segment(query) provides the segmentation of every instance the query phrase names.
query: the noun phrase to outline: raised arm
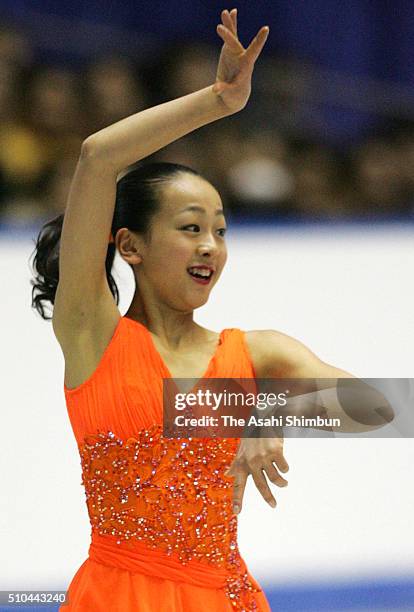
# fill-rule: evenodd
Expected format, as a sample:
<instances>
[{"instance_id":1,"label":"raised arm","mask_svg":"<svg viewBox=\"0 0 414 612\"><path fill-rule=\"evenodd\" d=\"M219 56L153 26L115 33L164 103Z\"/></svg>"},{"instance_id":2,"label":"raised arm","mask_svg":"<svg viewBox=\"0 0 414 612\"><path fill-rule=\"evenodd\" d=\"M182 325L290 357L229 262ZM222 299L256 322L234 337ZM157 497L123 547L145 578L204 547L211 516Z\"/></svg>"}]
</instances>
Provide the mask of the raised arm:
<instances>
[{"instance_id":1,"label":"raised arm","mask_svg":"<svg viewBox=\"0 0 414 612\"><path fill-rule=\"evenodd\" d=\"M59 260L59 282L55 298L53 321L55 332L61 321L74 325L82 325L94 317L96 303L104 296L112 298L107 284L105 268L109 234L114 212L117 174L124 168L148 156L179 138L204 125L239 111L247 104L251 88L251 80L254 64L266 40L268 29L263 27L245 51L237 38L236 11L232 10L231 16L226 10L222 14L222 23L218 27L218 34L224 41L218 67L216 83L201 90L145 110L120 121L90 136L84 141L71 185L61 234Z\"/></svg>"},{"instance_id":2,"label":"raised arm","mask_svg":"<svg viewBox=\"0 0 414 612\"><path fill-rule=\"evenodd\" d=\"M123 168L149 155L178 138L207 123L225 116L225 110L222 103L210 87L140 112L94 134L84 141L70 189L62 230L59 257L59 282L55 299L53 320L55 326L61 319L75 323L86 323L89 318L94 316L94 307L107 286L105 263L115 203L117 175Z\"/></svg>"}]
</instances>

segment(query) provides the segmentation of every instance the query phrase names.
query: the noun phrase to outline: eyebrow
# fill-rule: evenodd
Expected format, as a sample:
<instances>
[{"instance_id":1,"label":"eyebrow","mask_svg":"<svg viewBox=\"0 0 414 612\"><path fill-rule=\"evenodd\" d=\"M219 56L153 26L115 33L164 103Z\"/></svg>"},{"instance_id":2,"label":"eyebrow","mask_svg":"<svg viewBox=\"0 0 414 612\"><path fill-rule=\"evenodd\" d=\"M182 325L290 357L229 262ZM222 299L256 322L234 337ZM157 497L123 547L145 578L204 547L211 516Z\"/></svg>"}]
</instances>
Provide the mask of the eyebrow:
<instances>
[{"instance_id":1,"label":"eyebrow","mask_svg":"<svg viewBox=\"0 0 414 612\"><path fill-rule=\"evenodd\" d=\"M179 214L189 211L200 212L206 214L206 210L202 207L197 205L191 205L179 211ZM224 215L224 209L220 208L215 211L216 216L220 215Z\"/></svg>"}]
</instances>

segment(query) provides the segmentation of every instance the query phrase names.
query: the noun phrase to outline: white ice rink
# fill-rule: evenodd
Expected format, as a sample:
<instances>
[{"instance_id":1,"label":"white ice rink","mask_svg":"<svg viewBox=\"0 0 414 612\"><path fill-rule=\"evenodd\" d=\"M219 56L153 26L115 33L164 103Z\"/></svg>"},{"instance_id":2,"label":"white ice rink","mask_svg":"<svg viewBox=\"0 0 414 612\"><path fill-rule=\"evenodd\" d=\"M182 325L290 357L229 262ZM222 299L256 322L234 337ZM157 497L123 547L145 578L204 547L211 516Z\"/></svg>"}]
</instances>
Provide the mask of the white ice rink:
<instances>
[{"instance_id":1,"label":"white ice rink","mask_svg":"<svg viewBox=\"0 0 414 612\"><path fill-rule=\"evenodd\" d=\"M209 328L277 329L301 340L325 361L363 377L414 377L414 227L396 225L373 228L366 226L339 226L254 229L230 228L228 235L229 257L227 266L207 305L196 313L196 320ZM63 392L64 360L50 323L45 322L30 308L30 273L28 258L33 248L32 237L0 234L2 375L1 518L0 589L65 588L87 555L90 533L77 448L67 416ZM288 488L276 489L277 509L270 509L250 483L240 521L240 548L252 574L265 585L334 582L346 582L357 579L414 577L414 440L399 438L383 439L287 439L284 450L290 466ZM125 314L133 293L132 273L122 260L116 259L116 279L121 292L120 312Z\"/></svg>"}]
</instances>

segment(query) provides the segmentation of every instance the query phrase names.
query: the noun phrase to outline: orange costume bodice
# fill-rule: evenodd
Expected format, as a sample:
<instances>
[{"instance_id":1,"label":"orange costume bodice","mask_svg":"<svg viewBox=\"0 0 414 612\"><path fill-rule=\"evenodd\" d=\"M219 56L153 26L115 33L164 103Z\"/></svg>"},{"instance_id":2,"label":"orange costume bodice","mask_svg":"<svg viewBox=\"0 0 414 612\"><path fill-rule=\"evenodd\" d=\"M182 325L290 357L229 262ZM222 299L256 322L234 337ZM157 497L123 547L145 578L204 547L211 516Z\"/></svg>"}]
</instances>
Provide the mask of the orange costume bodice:
<instances>
[{"instance_id":1,"label":"orange costume bodice","mask_svg":"<svg viewBox=\"0 0 414 612\"><path fill-rule=\"evenodd\" d=\"M77 571L68 588L67 603L61 606L61 611L170 612L270 611L263 592L246 567L237 546L237 518L232 511L232 481L224 475L237 450L238 440L229 438L167 438L162 435L163 379L171 376L146 327L125 316L120 318L114 333L93 374L77 388L64 390L69 417L79 449L87 506L91 524L91 540L88 557ZM221 331L216 350L202 378L254 378L254 371L242 330L232 328Z\"/></svg>"}]
</instances>

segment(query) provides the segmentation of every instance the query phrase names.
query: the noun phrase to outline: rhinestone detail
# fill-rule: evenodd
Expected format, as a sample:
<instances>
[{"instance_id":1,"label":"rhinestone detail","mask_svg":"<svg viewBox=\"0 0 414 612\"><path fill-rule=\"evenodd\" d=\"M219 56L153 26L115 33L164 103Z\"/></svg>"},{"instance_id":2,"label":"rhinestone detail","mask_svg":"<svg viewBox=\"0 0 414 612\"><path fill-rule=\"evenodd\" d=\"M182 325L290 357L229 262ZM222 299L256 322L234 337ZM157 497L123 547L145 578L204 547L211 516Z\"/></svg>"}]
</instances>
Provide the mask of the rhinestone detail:
<instances>
[{"instance_id":1,"label":"rhinestone detail","mask_svg":"<svg viewBox=\"0 0 414 612\"><path fill-rule=\"evenodd\" d=\"M193 559L226 569L229 573L224 590L234 610L248 612L258 610L255 595L259 590L252 583L247 573L242 567L237 541L237 518L232 511L232 480L224 475L236 452L238 441L234 439L168 439L162 436L162 426L157 424L124 441L110 431L87 436L79 448L82 468L82 483L85 488L87 505L92 528L102 535L109 534L117 537L117 544L136 538L152 548L162 549L167 555L176 554L183 565Z\"/></svg>"}]
</instances>

